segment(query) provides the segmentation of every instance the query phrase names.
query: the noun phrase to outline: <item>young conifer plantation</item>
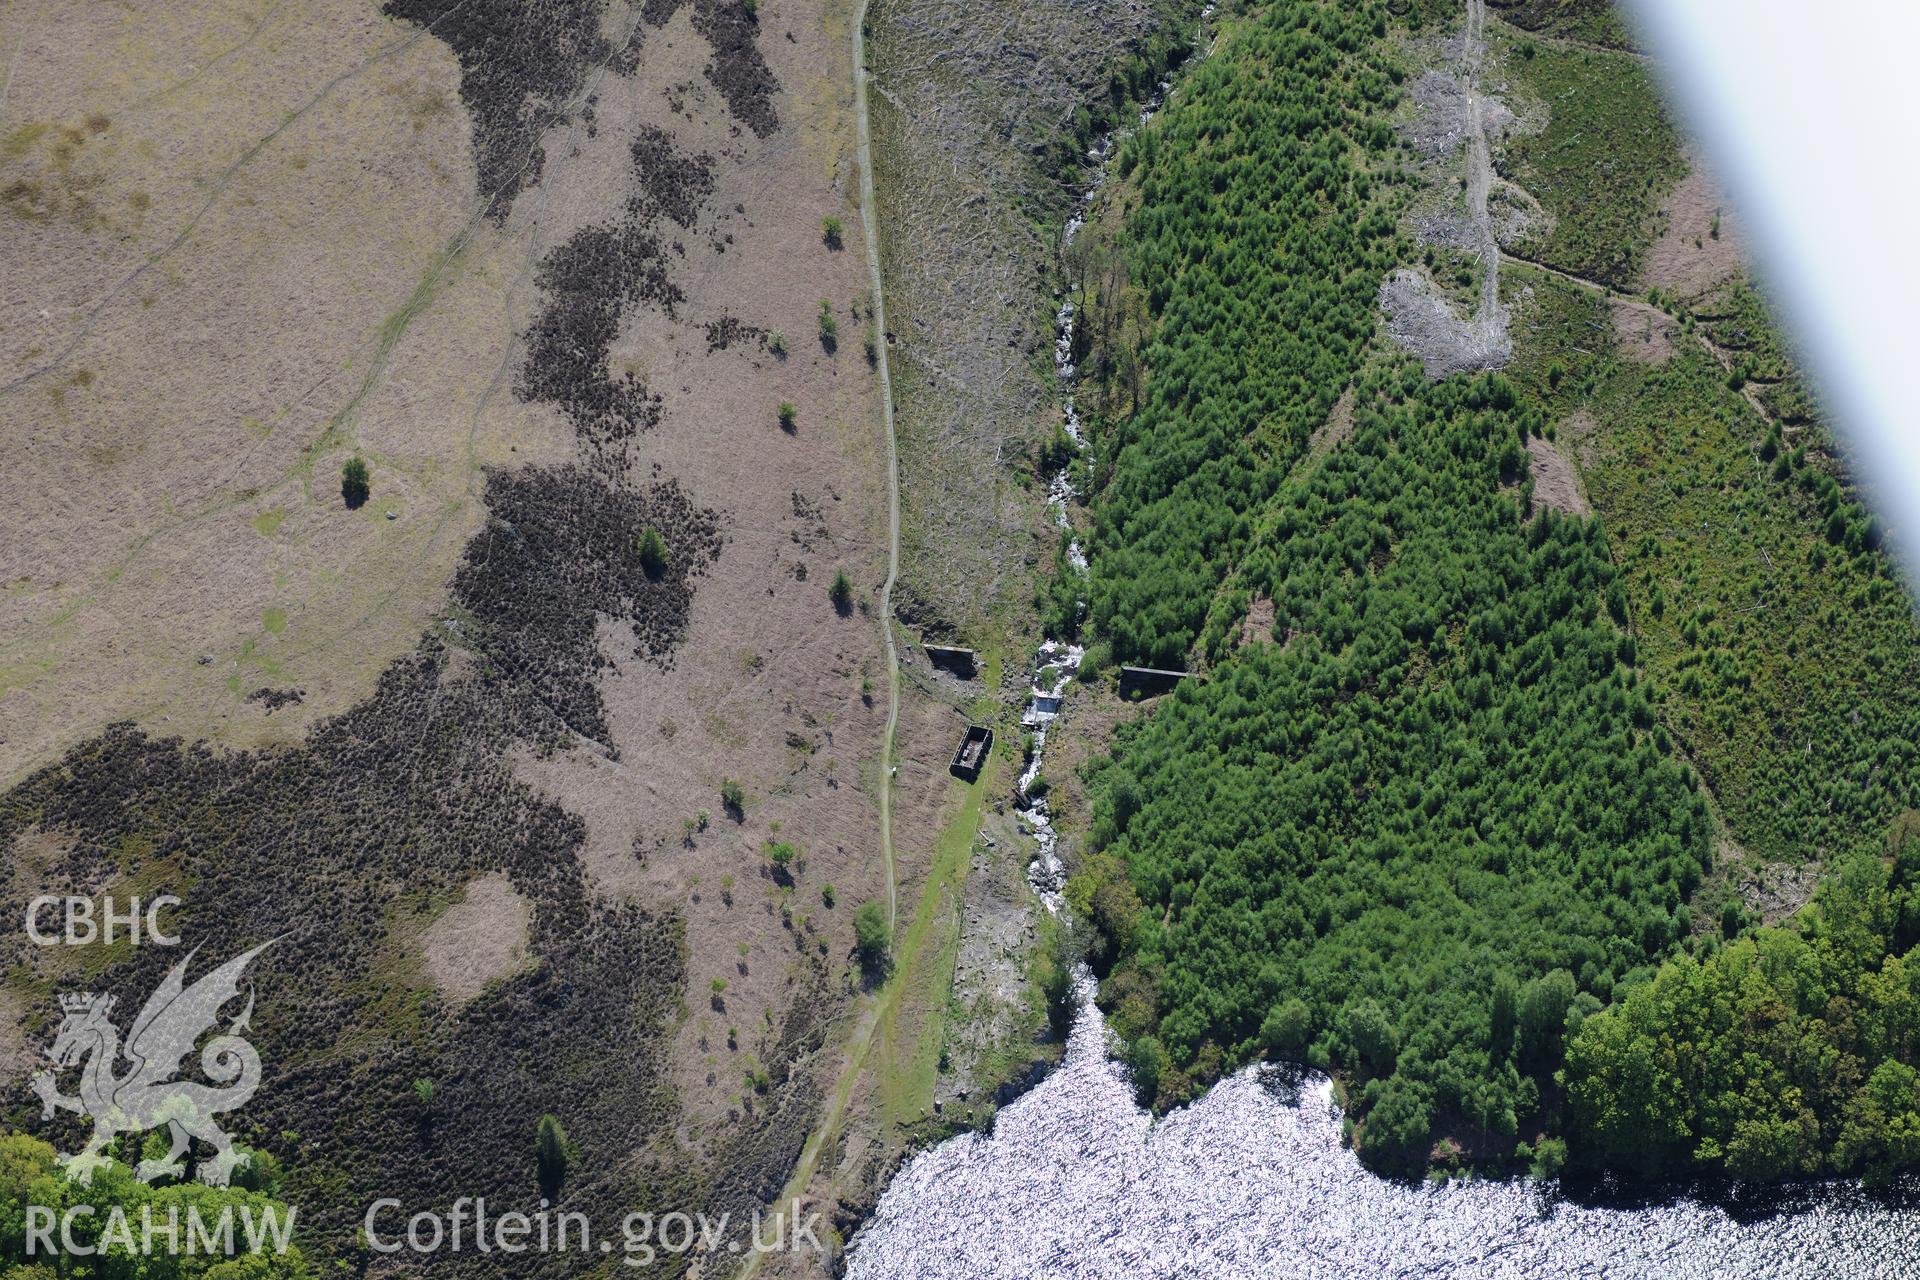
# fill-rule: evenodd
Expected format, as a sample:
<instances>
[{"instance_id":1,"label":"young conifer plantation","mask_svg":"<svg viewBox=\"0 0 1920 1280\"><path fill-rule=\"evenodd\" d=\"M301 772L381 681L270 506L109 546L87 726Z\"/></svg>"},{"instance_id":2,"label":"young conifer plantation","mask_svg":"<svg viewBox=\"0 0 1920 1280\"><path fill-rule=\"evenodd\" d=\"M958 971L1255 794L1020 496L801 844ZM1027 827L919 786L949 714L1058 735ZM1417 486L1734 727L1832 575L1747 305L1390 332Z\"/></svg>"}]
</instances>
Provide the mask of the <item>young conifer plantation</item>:
<instances>
[{"instance_id":1,"label":"young conifer plantation","mask_svg":"<svg viewBox=\"0 0 1920 1280\"><path fill-rule=\"evenodd\" d=\"M1101 993L1144 1099L1165 1108L1263 1055L1335 1071L1362 1157L1380 1169L1419 1170L1451 1139L1481 1159L1556 1170L1564 1158L1652 1173L1692 1166L1763 1178L1833 1169L1885 1170L1920 1161L1920 983L1911 980L1917 846L1909 836L1890 870L1878 841L1909 798L1904 781L1885 782L1819 853L1834 873L1813 904L1780 928L1695 920L1690 900L1716 865L1714 799L1661 720L1669 706L1639 651L1631 615L1648 583L1627 577L1605 525L1534 503L1527 440L1548 432L1566 406L1499 372L1433 379L1376 333L1375 300L1385 273L1419 251L1396 227L1412 193L1395 130L1407 20L1387 5L1280 2L1233 21L1159 118L1128 141L1115 167L1136 194L1122 231L1132 281L1149 315L1139 402L1095 416L1089 631L1118 661L1207 671L1119 732L1111 755L1088 767L1094 826L1068 901L1096 927ZM1308 441L1348 391L1352 432L1323 457ZM1252 600L1272 602L1272 629L1244 626Z\"/></svg>"}]
</instances>

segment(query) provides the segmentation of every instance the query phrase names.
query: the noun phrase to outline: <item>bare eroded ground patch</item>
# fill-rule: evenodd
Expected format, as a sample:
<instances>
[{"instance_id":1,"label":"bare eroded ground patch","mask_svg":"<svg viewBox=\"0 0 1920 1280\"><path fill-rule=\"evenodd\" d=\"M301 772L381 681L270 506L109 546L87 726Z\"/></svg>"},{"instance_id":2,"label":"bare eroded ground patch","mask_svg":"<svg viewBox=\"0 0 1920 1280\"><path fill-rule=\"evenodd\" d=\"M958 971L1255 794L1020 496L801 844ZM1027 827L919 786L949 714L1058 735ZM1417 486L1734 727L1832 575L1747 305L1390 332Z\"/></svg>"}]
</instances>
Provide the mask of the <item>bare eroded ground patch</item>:
<instances>
[{"instance_id":1,"label":"bare eroded ground patch","mask_svg":"<svg viewBox=\"0 0 1920 1280\"><path fill-rule=\"evenodd\" d=\"M1308 474L1350 436L1354 427L1354 390L1350 387L1343 391L1326 418L1313 432L1298 472L1302 476Z\"/></svg>"},{"instance_id":2,"label":"bare eroded ground patch","mask_svg":"<svg viewBox=\"0 0 1920 1280\"><path fill-rule=\"evenodd\" d=\"M1578 474L1570 460L1550 441L1542 437L1530 435L1527 440L1530 474L1534 483L1533 498L1548 509L1564 515L1586 516L1591 514L1591 507L1582 490Z\"/></svg>"},{"instance_id":3,"label":"bare eroded ground patch","mask_svg":"<svg viewBox=\"0 0 1920 1280\"><path fill-rule=\"evenodd\" d=\"M1684 298L1694 298L1738 274L1745 265L1747 250L1743 224L1697 150L1688 156L1691 171L1676 184L1659 209L1662 231L1647 253L1640 282L1643 287L1656 287Z\"/></svg>"},{"instance_id":4,"label":"bare eroded ground patch","mask_svg":"<svg viewBox=\"0 0 1920 1280\"><path fill-rule=\"evenodd\" d=\"M1678 332L1677 324L1670 315L1646 303L1616 297L1610 300L1610 312L1614 334L1622 353L1629 358L1651 365L1664 365L1673 354Z\"/></svg>"},{"instance_id":5,"label":"bare eroded ground patch","mask_svg":"<svg viewBox=\"0 0 1920 1280\"><path fill-rule=\"evenodd\" d=\"M425 930L421 944L426 971L437 989L450 999L463 1003L480 994L488 984L513 974L527 962L531 904L515 890L506 874L496 873L476 878L466 886L462 896Z\"/></svg>"}]
</instances>

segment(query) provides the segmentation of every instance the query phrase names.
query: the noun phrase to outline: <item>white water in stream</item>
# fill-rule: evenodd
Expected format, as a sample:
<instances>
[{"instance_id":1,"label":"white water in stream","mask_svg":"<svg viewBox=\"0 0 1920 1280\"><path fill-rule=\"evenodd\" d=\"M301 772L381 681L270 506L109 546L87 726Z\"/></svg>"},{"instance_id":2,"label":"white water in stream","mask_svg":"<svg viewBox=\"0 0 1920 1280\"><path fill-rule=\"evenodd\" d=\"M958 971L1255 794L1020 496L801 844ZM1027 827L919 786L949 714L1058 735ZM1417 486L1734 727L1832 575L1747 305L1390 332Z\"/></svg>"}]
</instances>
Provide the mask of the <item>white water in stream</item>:
<instances>
[{"instance_id":1,"label":"white water in stream","mask_svg":"<svg viewBox=\"0 0 1920 1280\"><path fill-rule=\"evenodd\" d=\"M1031 754L1017 786L1020 808L1038 848L1029 870L1029 883L1049 911L1057 914L1063 907L1064 868L1057 855L1057 839L1046 794L1033 794L1033 785L1040 774L1049 727L1063 707L1067 689L1085 654L1081 646L1049 638L1037 649L1027 706L1021 721L1032 737ZM1063 426L1078 452L1086 443L1074 399L1075 364L1072 359L1075 307L1070 295L1057 311L1056 371L1063 398ZM1071 463L1049 479L1047 506L1056 526L1069 534L1067 559L1083 572L1089 563L1077 538L1072 536L1068 506L1074 498ZM1085 195L1065 228L1064 243L1069 245L1084 222L1082 214L1097 185ZM1094 157L1103 160L1108 146L1104 141Z\"/></svg>"},{"instance_id":2,"label":"white water in stream","mask_svg":"<svg viewBox=\"0 0 1920 1280\"><path fill-rule=\"evenodd\" d=\"M1081 646L1049 638L1037 650L1027 708L1021 721L1033 737L1031 754L1018 784L1019 805L1037 844L1037 854L1029 869L1029 882L1050 913L1060 913L1066 872L1057 855L1057 839L1046 794L1032 795L1032 784L1039 778L1049 726L1063 707L1068 685L1077 673L1085 652ZM1076 403L1077 368L1074 359L1077 307L1070 291L1056 313L1055 368L1062 401L1062 426L1079 455L1087 443ZM1093 180L1077 199L1061 236L1063 258L1084 226L1086 217L1105 180L1117 140L1104 134L1087 156L1097 166ZM1074 497L1071 462L1049 480L1047 506L1056 527L1069 534L1067 558L1077 570L1086 571L1089 562L1078 539L1072 536L1069 506ZM1138 125L1146 124L1164 101L1173 83L1163 79L1138 115ZM1208 3L1202 14L1202 30L1214 7Z\"/></svg>"}]
</instances>

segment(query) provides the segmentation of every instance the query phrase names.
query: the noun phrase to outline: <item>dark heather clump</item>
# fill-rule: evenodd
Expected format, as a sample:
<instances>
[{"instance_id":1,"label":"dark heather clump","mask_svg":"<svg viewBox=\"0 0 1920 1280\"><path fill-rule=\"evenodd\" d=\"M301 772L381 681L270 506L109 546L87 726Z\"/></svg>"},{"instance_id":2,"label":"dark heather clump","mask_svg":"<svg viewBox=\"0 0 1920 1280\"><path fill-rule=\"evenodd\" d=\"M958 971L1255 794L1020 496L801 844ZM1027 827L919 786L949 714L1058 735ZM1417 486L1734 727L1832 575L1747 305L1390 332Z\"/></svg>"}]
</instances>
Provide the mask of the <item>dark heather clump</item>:
<instances>
[{"instance_id":1,"label":"dark heather clump","mask_svg":"<svg viewBox=\"0 0 1920 1280\"><path fill-rule=\"evenodd\" d=\"M528 1169L535 1116L561 1115L582 1150L560 1204L615 1218L634 1202L695 1209L708 1190L694 1175L634 1169L629 1155L652 1144L672 1150L676 1109L665 1065L686 967L679 916L596 901L581 878L582 822L515 779L505 749L518 735L494 689L501 676L485 669L456 672L449 650L429 637L418 653L392 665L366 703L319 726L300 748L240 753L216 752L116 726L0 798L0 850L28 829L54 834L67 852L32 872L6 861L0 897L16 917L34 893L77 890L138 869L182 896L177 928L199 951L188 978L272 938L247 975L257 990L249 1036L261 1051L264 1082L237 1121L240 1141L271 1153L285 1166L285 1198L300 1205L302 1245L316 1259L351 1258L364 1206L386 1194L424 1205L482 1193L503 1209L533 1210L538 1193ZM530 967L457 1008L396 962L393 934L426 919L472 876L502 871L532 904ZM59 989L109 992L129 1017L183 954L175 948L130 948L99 973L61 978ZM0 1096L0 1118L72 1149L81 1126L39 1123L37 1099L19 1082ZM488 1275L483 1258L438 1258L435 1274ZM515 1274L561 1276L565 1258L527 1261ZM411 1083L433 1079L437 1101L423 1112Z\"/></svg>"},{"instance_id":2,"label":"dark heather clump","mask_svg":"<svg viewBox=\"0 0 1920 1280\"><path fill-rule=\"evenodd\" d=\"M632 169L638 189L630 204L630 215L635 221L650 222L655 216L664 215L684 228L691 228L714 186L714 160L710 154L687 155L676 148L670 134L654 125L642 125L631 148Z\"/></svg>"},{"instance_id":3,"label":"dark heather clump","mask_svg":"<svg viewBox=\"0 0 1920 1280\"><path fill-rule=\"evenodd\" d=\"M573 422L581 446L599 469L617 472L625 461L624 447L636 433L658 424L660 399L630 372L610 375L606 359L628 305L641 298L652 299L670 313L683 296L669 280L660 239L637 225L590 227L577 232L547 255L535 276L545 301L527 336L528 350L515 390L522 400L555 404Z\"/></svg>"},{"instance_id":4,"label":"dark heather clump","mask_svg":"<svg viewBox=\"0 0 1920 1280\"><path fill-rule=\"evenodd\" d=\"M706 322L705 327L709 353L727 350L736 342L757 341L766 336L767 331L761 327L749 325L728 313L723 312L719 319Z\"/></svg>"},{"instance_id":5,"label":"dark heather clump","mask_svg":"<svg viewBox=\"0 0 1920 1280\"><path fill-rule=\"evenodd\" d=\"M541 133L566 117L566 105L580 89L590 68L613 59L615 51L600 32L605 0L387 0L383 12L428 29L454 52L462 68L461 95L472 121L480 193L494 218L503 218L520 189L538 182L545 158L538 144Z\"/></svg>"},{"instance_id":6,"label":"dark heather clump","mask_svg":"<svg viewBox=\"0 0 1920 1280\"><path fill-rule=\"evenodd\" d=\"M756 11L746 0L694 0L694 27L708 42L714 54L704 73L726 102L731 113L759 137L768 137L779 129L779 119L771 99L780 87L757 47L759 27ZM688 0L647 0L642 12L643 19L655 27L664 25Z\"/></svg>"},{"instance_id":7,"label":"dark heather clump","mask_svg":"<svg viewBox=\"0 0 1920 1280\"><path fill-rule=\"evenodd\" d=\"M652 229L661 216L690 228L713 188L713 158L679 151L666 132L650 126L642 128L631 149L634 189L616 223L582 228L543 258L536 277L545 301L528 334L528 352L515 389L522 400L555 404L572 420L583 456L592 468L613 477L624 473L628 441L659 422L660 399L632 372L611 375L606 358L629 306L647 302L672 317L685 295L670 281L664 243Z\"/></svg>"},{"instance_id":8,"label":"dark heather clump","mask_svg":"<svg viewBox=\"0 0 1920 1280\"><path fill-rule=\"evenodd\" d=\"M247 696L246 702L264 705L265 713L269 715L285 706L300 704L304 699L305 693L304 689L285 690L263 687L255 690Z\"/></svg>"},{"instance_id":9,"label":"dark heather clump","mask_svg":"<svg viewBox=\"0 0 1920 1280\"><path fill-rule=\"evenodd\" d=\"M611 747L595 677L609 664L597 640L598 620L605 616L631 628L635 654L666 664L687 623L693 581L721 551L716 514L696 506L673 481L645 488L609 487L584 469L573 468L491 473L487 484L488 525L475 539L453 582L454 598L476 621L475 649L506 677L499 695L528 700L515 711L527 738L552 745L564 745L576 733ZM658 577L649 576L638 549L642 533L652 527L668 544L666 566Z\"/></svg>"}]
</instances>

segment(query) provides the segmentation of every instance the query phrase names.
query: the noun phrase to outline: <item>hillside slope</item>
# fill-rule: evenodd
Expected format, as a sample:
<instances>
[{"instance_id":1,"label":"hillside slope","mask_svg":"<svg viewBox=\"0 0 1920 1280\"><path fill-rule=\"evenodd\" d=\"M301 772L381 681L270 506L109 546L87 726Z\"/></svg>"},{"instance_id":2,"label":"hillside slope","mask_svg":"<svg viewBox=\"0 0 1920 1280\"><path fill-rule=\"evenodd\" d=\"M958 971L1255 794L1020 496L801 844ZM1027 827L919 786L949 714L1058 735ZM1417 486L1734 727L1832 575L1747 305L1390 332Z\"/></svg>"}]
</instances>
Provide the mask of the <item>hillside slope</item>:
<instances>
[{"instance_id":1,"label":"hillside slope","mask_svg":"<svg viewBox=\"0 0 1920 1280\"><path fill-rule=\"evenodd\" d=\"M179 895L176 929L204 966L263 941L252 1022L265 1079L234 1125L240 1141L275 1158L308 1258L327 1268L375 1262L357 1228L379 1196L417 1208L482 1194L502 1209L536 1207L535 1128L550 1113L573 1144L555 1201L612 1233L629 1210L728 1213L735 1233L782 1187L818 1106L857 986L853 908L885 890L871 771L887 709L870 694L886 663L871 600L886 570L885 472L877 377L845 333L869 307L863 255L822 231L830 218L857 226L848 5L806 2L772 13L739 0L443 5L396 0L387 9L266 6L237 24L220 15L8 10L9 111L37 121L8 135L5 182L34 184L3 212L16 253L70 268L61 334L36 340L7 319L23 370L0 402L47 467L19 473L4 544L24 561L9 599L6 716L10 788L0 802L1 896L16 919L37 894ZM162 947L38 947L10 934L4 960L4 1120L72 1150L77 1126L43 1121L26 1079L57 1032L63 994L104 991L133 1011L181 954ZM937 761L895 784L922 807L945 795ZM526 1275L575 1274L580 1260L555 1253L523 1259ZM428 1260L433 1274L491 1274L471 1252ZM370 474L360 503L341 473L357 455ZM94 425L41 425L49 403ZM137 367L168 366L136 400ZM292 269L306 255L329 259L331 275Z\"/></svg>"},{"instance_id":2,"label":"hillside slope","mask_svg":"<svg viewBox=\"0 0 1920 1280\"><path fill-rule=\"evenodd\" d=\"M1633 1139L1595 1129L1603 1089L1569 1111L1558 1074L1569 1044L1597 1044L1643 991L1804 902L1820 871L1878 851L1887 825L1913 805L1915 610L1731 238L1735 232L1635 54L1620 51L1605 6L1504 6L1480 21L1478 5L1356 6L1262 5L1227 23L1213 57L1118 158L1122 184L1096 223L1124 274L1091 280L1082 305L1096 325L1091 634L1117 659L1194 673L1088 768L1091 850L1068 894L1098 926L1102 993L1145 1097L1169 1106L1255 1056L1287 1056L1339 1071L1360 1153L1380 1167L1578 1157L1619 1161ZM1651 1158L1764 1175L1857 1165L1876 1144L1841 1134L1871 1107L1891 1126L1906 1103L1855 1092L1882 1062L1908 1066L1905 1042L1858 1039L1802 989L1808 1036L1858 1064L1787 1159L1731 1157L1728 1143L1670 1141ZM1490 374L1402 351L1391 280L1413 274L1436 310L1460 316L1484 296L1485 256L1470 238L1478 131L1497 169L1487 186L1512 355L1482 343ZM1892 886L1837 888L1793 926L1813 939L1861 900L1904 902ZM1888 924L1833 988L1857 991L1911 943Z\"/></svg>"}]
</instances>

